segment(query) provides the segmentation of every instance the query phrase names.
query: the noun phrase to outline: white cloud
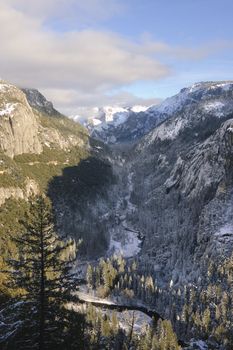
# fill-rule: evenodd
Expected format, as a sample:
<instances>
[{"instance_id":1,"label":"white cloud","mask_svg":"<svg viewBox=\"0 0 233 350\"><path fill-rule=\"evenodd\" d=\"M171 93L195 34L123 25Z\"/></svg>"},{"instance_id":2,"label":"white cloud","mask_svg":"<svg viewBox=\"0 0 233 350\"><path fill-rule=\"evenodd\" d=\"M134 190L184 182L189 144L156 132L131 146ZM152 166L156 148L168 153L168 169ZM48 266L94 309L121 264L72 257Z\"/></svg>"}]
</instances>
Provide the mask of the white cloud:
<instances>
[{"instance_id":1,"label":"white cloud","mask_svg":"<svg viewBox=\"0 0 233 350\"><path fill-rule=\"evenodd\" d=\"M125 10L126 6L122 0L53 0L42 0L38 1L26 0L1 0L15 9L27 15L32 16L38 18L38 17L44 20L51 17L55 18L56 20L71 21L73 20L80 21L83 23L95 20L105 20L110 18L120 13Z\"/></svg>"},{"instance_id":2,"label":"white cloud","mask_svg":"<svg viewBox=\"0 0 233 350\"><path fill-rule=\"evenodd\" d=\"M35 87L44 90L50 90L50 96L55 95L58 107L65 106L64 101L74 106L74 100L88 101L89 106L91 98L98 103L97 99L106 100L106 94L113 89L142 80L155 80L167 76L170 72L169 68L150 55L144 53L144 46L130 41L114 33L88 30L61 33L43 29L42 19L31 16L18 9L2 3L0 14L1 29L0 33L1 51L0 60L1 76L21 86ZM48 0L46 4L49 8L53 5L54 1ZM22 4L26 6L29 1L23 0ZM10 0L11 4L17 1ZM74 93L76 97L71 100Z\"/></svg>"},{"instance_id":3,"label":"white cloud","mask_svg":"<svg viewBox=\"0 0 233 350\"><path fill-rule=\"evenodd\" d=\"M50 100L54 102L55 106L59 106L60 110L67 115L80 115L84 117L90 116L89 112L90 113L94 107L99 107L108 105L115 106L125 107L137 105L150 106L150 105L159 103L162 100L155 98L142 98L129 93L124 91L116 94L108 95L100 93L93 94L75 90L61 89L45 89L41 91L50 99Z\"/></svg>"},{"instance_id":4,"label":"white cloud","mask_svg":"<svg viewBox=\"0 0 233 350\"><path fill-rule=\"evenodd\" d=\"M109 92L140 81L154 81L171 75L171 70L169 66L163 63L163 55L170 55L183 56L187 55L187 48L172 48L164 43L156 42L145 37L136 42L114 33L88 29L60 32L54 30L44 25L54 18L77 19L84 16L87 20L104 20L124 10L122 7L123 1L109 0L42 0L37 2L29 0L2 0L0 4L0 21L1 25L0 38L1 47L0 64L0 76L20 86L37 88L48 94L48 97L55 101L55 105L65 111L75 113L75 109L84 106L101 105L128 98L129 103L139 101L137 97L128 94L110 96Z\"/></svg>"}]
</instances>

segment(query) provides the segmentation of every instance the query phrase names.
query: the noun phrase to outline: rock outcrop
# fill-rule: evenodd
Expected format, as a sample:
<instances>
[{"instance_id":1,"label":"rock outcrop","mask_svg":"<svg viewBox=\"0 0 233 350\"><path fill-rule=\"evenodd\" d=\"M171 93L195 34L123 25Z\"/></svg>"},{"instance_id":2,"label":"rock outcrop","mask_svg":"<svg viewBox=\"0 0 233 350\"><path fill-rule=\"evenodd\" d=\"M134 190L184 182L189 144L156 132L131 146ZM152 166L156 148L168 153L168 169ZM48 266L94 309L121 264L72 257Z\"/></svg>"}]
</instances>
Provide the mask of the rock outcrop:
<instances>
[{"instance_id":1,"label":"rock outcrop","mask_svg":"<svg viewBox=\"0 0 233 350\"><path fill-rule=\"evenodd\" d=\"M36 195L40 193L40 190L38 185L34 180L30 179L26 179L25 183L23 188L13 186L9 187L0 187L0 207L4 204L6 200L10 198L27 200L31 196Z\"/></svg>"},{"instance_id":2,"label":"rock outcrop","mask_svg":"<svg viewBox=\"0 0 233 350\"><path fill-rule=\"evenodd\" d=\"M0 81L0 150L12 158L16 155L26 153L35 153L37 154L42 152L42 146L39 139L39 123L30 106L23 92L14 86L3 81Z\"/></svg>"},{"instance_id":3,"label":"rock outcrop","mask_svg":"<svg viewBox=\"0 0 233 350\"><path fill-rule=\"evenodd\" d=\"M49 101L36 89L22 88L22 91L25 93L27 100L31 107L35 108L36 109L40 112L50 115L56 116L61 115L53 106L52 102Z\"/></svg>"}]
</instances>

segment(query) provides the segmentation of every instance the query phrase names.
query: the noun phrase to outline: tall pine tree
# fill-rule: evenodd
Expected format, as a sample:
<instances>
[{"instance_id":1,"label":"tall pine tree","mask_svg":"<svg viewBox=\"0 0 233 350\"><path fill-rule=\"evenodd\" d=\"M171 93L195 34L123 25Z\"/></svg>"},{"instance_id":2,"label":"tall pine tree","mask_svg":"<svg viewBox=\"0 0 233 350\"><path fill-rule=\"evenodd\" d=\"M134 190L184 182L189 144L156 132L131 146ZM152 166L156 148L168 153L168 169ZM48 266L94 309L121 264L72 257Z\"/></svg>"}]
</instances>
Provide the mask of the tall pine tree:
<instances>
[{"instance_id":1,"label":"tall pine tree","mask_svg":"<svg viewBox=\"0 0 233 350\"><path fill-rule=\"evenodd\" d=\"M43 197L39 196L30 204L30 209L22 223L24 228L22 235L15 240L17 244L19 252L18 258L9 261L11 268L11 277L10 287L18 290L18 295L17 300L11 301L11 306L5 309L5 321L2 328L0 326L0 342L2 334L2 341L5 349L37 349L41 350L50 349L63 349L82 348L82 339L81 325L84 321L80 315L75 316L67 307L68 303L74 301L78 282L71 272L72 264L72 260L67 258L71 253L75 255L75 243L71 240L64 243L57 235L54 228L52 211L49 202ZM75 338L72 332L76 332L76 336L73 346L70 340ZM75 328L74 322L78 322Z\"/></svg>"}]
</instances>

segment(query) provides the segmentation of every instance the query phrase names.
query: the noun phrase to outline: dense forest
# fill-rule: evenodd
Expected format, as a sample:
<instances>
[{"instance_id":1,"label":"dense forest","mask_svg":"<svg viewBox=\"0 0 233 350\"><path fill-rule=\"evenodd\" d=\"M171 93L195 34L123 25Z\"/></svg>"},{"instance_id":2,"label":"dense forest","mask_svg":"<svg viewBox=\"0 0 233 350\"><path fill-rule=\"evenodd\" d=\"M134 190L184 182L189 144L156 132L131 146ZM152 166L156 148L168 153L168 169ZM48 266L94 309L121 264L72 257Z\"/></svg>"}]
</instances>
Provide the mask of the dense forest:
<instances>
[{"instance_id":1,"label":"dense forest","mask_svg":"<svg viewBox=\"0 0 233 350\"><path fill-rule=\"evenodd\" d=\"M72 265L76 256L77 247L74 241L70 239L65 241L58 237L54 228L51 206L47 199L40 197L35 197L31 203L30 208L21 222L23 229L18 238L12 238L17 248L17 257L9 259L1 272L0 344L2 349L108 349L179 349L177 338L172 328L171 322L160 320L143 330L141 337L134 333L134 316L128 320L129 324L129 331L121 328L116 313L112 312L111 316L103 315L101 311L92 306L81 307L77 294L80 281L72 270ZM99 280L104 280L103 297L110 293L118 273L124 273L125 261L120 257L118 262L119 272L110 264L100 260ZM89 266L87 272L87 279L88 287L95 287L91 283L96 276L96 268L95 275ZM78 304L80 307L77 312Z\"/></svg>"},{"instance_id":2,"label":"dense forest","mask_svg":"<svg viewBox=\"0 0 233 350\"><path fill-rule=\"evenodd\" d=\"M166 306L168 320L157 317L152 319L151 323L141 326L140 332L136 331L134 326L137 321L135 313L129 313L123 327L116 311L104 312L101 308L79 300L78 289L83 282L73 268L79 246L72 239L64 240L56 234L50 202L45 197L34 197L21 222L22 230L20 236L11 239L17 248L17 256L8 260L1 268L1 280L0 343L2 349L110 349L175 350L187 344L190 339L211 339L212 347L224 345L226 349L232 350L233 344L233 303L232 299L233 277L233 257L225 260L218 264L209 263L207 277L197 285L185 285L176 289L171 281L168 286L159 287L149 265L142 266L137 259L125 259L120 255L100 260L94 264L88 264L86 271L86 291L104 300L111 298L127 305L136 305L135 300L142 303L152 310L161 310L161 305Z\"/></svg>"}]
</instances>

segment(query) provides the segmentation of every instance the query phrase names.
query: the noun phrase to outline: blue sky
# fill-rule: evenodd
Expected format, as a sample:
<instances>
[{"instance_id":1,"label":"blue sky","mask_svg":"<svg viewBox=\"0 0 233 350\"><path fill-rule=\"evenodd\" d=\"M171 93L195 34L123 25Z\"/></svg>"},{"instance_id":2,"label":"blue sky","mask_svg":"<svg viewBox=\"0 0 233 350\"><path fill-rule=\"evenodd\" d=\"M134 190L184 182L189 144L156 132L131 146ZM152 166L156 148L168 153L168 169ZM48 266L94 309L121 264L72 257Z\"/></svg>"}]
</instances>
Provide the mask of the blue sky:
<instances>
[{"instance_id":1,"label":"blue sky","mask_svg":"<svg viewBox=\"0 0 233 350\"><path fill-rule=\"evenodd\" d=\"M185 86L203 80L223 80L233 79L233 28L232 24L233 4L233 0L163 0L149 0L145 1L135 0L128 0L126 5L125 12L103 25L103 28L108 28L119 33L134 38L136 41L143 33L147 33L155 40L165 42L171 45L186 46L196 48L200 46L211 45L225 43L226 47L217 51L205 58L195 62L187 60L183 61L176 60L168 57L164 57L164 61L168 63L172 68L173 72L173 76L151 83L143 82L134 84L126 89L127 90L143 97L151 97L155 96L163 98L167 97L175 93Z\"/></svg>"},{"instance_id":2,"label":"blue sky","mask_svg":"<svg viewBox=\"0 0 233 350\"><path fill-rule=\"evenodd\" d=\"M212 80L233 80L233 29L232 22L233 0L163 0L52 0L43 0L36 2L29 0L2 0L0 6L0 19L2 23L0 37L3 54L0 58L1 76L21 86L30 86L38 88L56 103L54 104L67 114L75 114L97 105L112 104L151 104L176 93L182 88L199 81Z\"/></svg>"}]
</instances>

